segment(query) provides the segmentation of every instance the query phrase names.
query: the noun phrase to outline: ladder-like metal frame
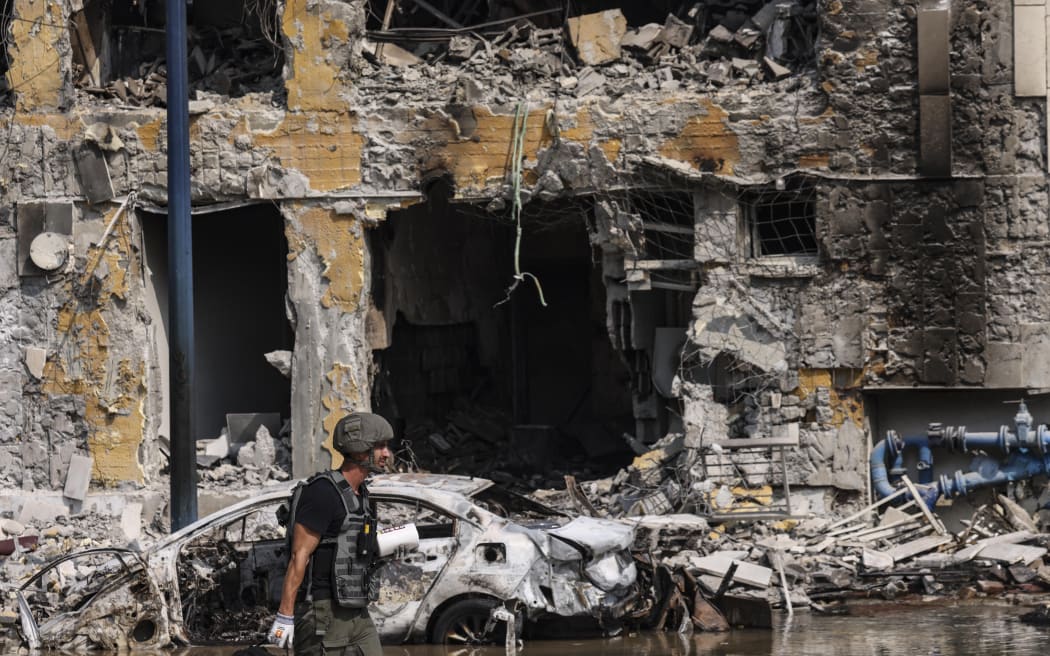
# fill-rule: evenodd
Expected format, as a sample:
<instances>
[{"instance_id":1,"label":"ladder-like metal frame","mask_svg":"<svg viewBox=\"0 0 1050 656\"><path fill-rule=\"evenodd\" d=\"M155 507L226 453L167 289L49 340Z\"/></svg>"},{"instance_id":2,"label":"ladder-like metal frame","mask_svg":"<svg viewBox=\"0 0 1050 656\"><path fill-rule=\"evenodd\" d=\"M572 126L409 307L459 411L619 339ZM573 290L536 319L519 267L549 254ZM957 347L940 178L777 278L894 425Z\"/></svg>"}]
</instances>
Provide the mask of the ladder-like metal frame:
<instances>
[{"instance_id":1,"label":"ladder-like metal frame","mask_svg":"<svg viewBox=\"0 0 1050 656\"><path fill-rule=\"evenodd\" d=\"M779 438L751 438L716 440L706 443L705 447L717 446L721 448L720 458L731 460L734 453L743 453L768 451L772 452L768 462L773 466L774 460L772 456L779 455L783 495L783 504L773 505L751 509L743 509L726 512L712 512L707 515L710 519L722 521L735 520L779 519L791 516L791 500L787 466L786 449L798 447L799 443L797 436ZM720 482L718 478L710 478L708 460L713 454L711 448L703 448L700 453L705 479ZM728 465L719 463L720 468Z\"/></svg>"}]
</instances>

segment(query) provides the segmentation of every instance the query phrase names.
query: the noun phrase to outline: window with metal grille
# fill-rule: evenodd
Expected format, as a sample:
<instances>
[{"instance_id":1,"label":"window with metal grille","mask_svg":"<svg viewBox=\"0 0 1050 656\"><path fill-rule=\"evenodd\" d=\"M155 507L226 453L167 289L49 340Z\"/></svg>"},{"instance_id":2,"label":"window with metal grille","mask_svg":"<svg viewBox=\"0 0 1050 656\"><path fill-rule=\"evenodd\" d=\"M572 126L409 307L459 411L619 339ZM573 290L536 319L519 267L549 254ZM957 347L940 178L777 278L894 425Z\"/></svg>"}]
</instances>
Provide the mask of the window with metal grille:
<instances>
[{"instance_id":1,"label":"window with metal grille","mask_svg":"<svg viewBox=\"0 0 1050 656\"><path fill-rule=\"evenodd\" d=\"M792 189L746 193L742 199L743 213L747 218L751 244L752 257L775 256L815 256L818 252L815 227L815 215L814 188L810 186L802 186Z\"/></svg>"}]
</instances>

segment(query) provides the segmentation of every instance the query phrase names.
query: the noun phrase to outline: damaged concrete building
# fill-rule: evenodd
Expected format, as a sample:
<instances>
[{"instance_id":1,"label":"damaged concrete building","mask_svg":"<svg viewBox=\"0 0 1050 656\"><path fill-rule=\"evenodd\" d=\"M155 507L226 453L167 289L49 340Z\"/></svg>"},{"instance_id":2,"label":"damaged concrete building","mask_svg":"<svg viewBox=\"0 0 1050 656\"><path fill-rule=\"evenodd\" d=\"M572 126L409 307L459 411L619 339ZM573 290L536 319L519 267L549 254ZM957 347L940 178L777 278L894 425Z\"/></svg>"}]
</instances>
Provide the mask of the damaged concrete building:
<instances>
[{"instance_id":1,"label":"damaged concrete building","mask_svg":"<svg viewBox=\"0 0 1050 656\"><path fill-rule=\"evenodd\" d=\"M621 513L758 511L824 514L869 498L868 451L885 431L922 432L932 420L992 430L1014 413L1001 403L1050 387L1050 288L1047 281L1046 8L1040 0L873 1L803 0L620 3L607 1L219 0L191 5L189 49L197 373L196 436L244 441L261 423L290 455L290 477L302 477L330 465L330 431L349 410L371 408L391 419L410 445L401 454L435 471L476 474L541 488L572 474L590 495L618 489ZM122 517L127 534L166 517L168 404L164 8L152 0L5 0L2 8L4 58L0 329L0 512L24 524L89 511ZM638 459L627 477L606 478L655 446L689 459L673 476ZM1046 396L1029 402L1037 421L1050 418ZM265 482L272 456L248 482Z\"/></svg>"}]
</instances>

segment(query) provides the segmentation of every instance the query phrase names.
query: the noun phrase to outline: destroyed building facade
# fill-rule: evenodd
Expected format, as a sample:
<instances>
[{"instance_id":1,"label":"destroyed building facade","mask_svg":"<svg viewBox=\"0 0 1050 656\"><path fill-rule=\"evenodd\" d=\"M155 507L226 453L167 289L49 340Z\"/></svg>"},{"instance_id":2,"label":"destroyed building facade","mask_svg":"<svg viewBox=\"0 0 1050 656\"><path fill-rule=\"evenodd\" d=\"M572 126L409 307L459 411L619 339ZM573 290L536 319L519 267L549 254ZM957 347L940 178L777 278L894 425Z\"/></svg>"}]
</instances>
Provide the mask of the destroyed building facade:
<instances>
[{"instance_id":1,"label":"destroyed building facade","mask_svg":"<svg viewBox=\"0 0 1050 656\"><path fill-rule=\"evenodd\" d=\"M221 0L192 4L189 51L196 329L196 435L218 437L231 414L266 413L275 438L286 420L292 477L330 466L330 434L337 421L351 409L374 408L450 473L502 473L544 485L552 472L600 479L672 433L692 459L682 475L640 480L622 510L718 509L769 484L778 500L790 486L793 512L825 512L868 496L868 450L886 429L922 431L928 421L1008 423L1007 401L1050 386L1047 269L1046 7L1037 0L653 2L417 2L413 0ZM90 509L148 522L164 514L167 456L166 122L163 3L120 0L7 0L2 6L5 77L0 221L0 510L26 523ZM1030 403L1037 422L1050 420L1050 403Z\"/></svg>"}]
</instances>

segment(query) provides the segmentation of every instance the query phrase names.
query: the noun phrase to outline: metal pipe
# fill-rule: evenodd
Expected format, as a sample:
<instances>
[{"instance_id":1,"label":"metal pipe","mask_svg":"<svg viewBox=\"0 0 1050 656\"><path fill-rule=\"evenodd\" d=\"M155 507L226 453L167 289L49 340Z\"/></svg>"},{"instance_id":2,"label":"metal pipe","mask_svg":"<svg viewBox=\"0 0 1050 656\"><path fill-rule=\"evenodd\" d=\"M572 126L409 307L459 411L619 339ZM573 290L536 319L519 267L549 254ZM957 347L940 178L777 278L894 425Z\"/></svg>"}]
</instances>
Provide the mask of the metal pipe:
<instances>
[{"instance_id":1,"label":"metal pipe","mask_svg":"<svg viewBox=\"0 0 1050 656\"><path fill-rule=\"evenodd\" d=\"M994 486L1047 474L1050 469L1050 458L1015 453L1010 456L1006 463L1000 463L991 458L983 457L976 458L971 465L971 471L966 473L958 470L953 476L941 475L938 485L940 495L951 498L965 495L977 489Z\"/></svg>"},{"instance_id":2,"label":"metal pipe","mask_svg":"<svg viewBox=\"0 0 1050 656\"><path fill-rule=\"evenodd\" d=\"M182 528L197 520L196 466L193 404L194 378L194 331L192 233L190 206L190 179L186 0L174 0L166 3L167 115L167 150L169 325L169 361L171 426L170 447L170 510L172 531Z\"/></svg>"},{"instance_id":3,"label":"metal pipe","mask_svg":"<svg viewBox=\"0 0 1050 656\"><path fill-rule=\"evenodd\" d=\"M929 484L933 482L933 462L932 451L929 445L929 439L925 436L910 436L902 439L903 447L897 449L896 456L890 472L892 483L896 484L902 475L907 473L904 464L904 448L911 447L918 449L918 458L916 466L919 473L919 484Z\"/></svg>"},{"instance_id":4,"label":"metal pipe","mask_svg":"<svg viewBox=\"0 0 1050 656\"><path fill-rule=\"evenodd\" d=\"M1003 425L997 432L966 431L965 426L943 426L938 423L931 424L927 435L901 438L893 431L889 431L886 438L873 446L869 461L869 465L873 487L879 497L884 498L895 492L895 480L904 473L903 452L906 447L919 448L919 462L920 488L932 503L940 496L953 497L962 496L976 489L998 485L1050 472L1050 430L1044 425L1032 427L1032 417L1022 401L1014 418L1014 431ZM958 471L951 475L942 475L935 484L932 469L932 448L946 448L965 453L975 450L997 449L1005 458L1004 462L983 456L974 459L969 472ZM887 473L886 462L887 456L893 460L893 468Z\"/></svg>"},{"instance_id":5,"label":"metal pipe","mask_svg":"<svg viewBox=\"0 0 1050 656\"><path fill-rule=\"evenodd\" d=\"M889 480L886 464L886 455L889 447L888 446L892 441L892 436L882 440L875 444L869 458L869 464L872 486L879 498L884 498L893 494L895 489Z\"/></svg>"}]
</instances>

